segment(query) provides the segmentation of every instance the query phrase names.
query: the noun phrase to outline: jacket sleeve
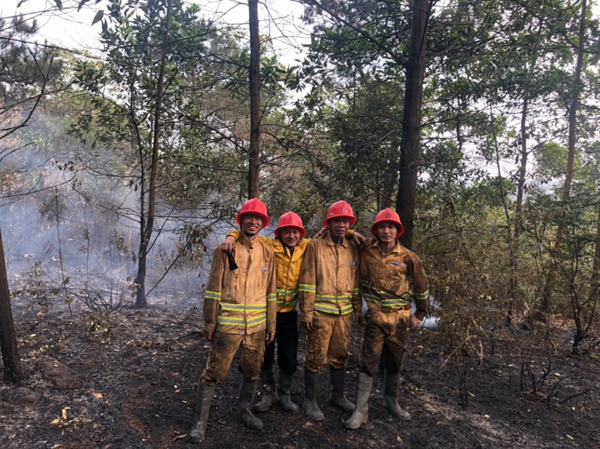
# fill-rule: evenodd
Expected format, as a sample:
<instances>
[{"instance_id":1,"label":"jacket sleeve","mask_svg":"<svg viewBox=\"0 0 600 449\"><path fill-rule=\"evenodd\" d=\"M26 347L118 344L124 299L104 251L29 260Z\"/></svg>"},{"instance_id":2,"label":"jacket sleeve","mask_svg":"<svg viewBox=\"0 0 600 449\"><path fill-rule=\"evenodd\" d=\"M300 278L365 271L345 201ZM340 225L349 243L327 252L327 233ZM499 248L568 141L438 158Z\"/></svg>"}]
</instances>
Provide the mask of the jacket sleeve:
<instances>
[{"instance_id":1,"label":"jacket sleeve","mask_svg":"<svg viewBox=\"0 0 600 449\"><path fill-rule=\"evenodd\" d=\"M267 285L267 314L266 333L274 333L276 332L277 302L276 277L276 267L274 254L273 254L271 249L271 260L269 266L269 279Z\"/></svg>"},{"instance_id":2,"label":"jacket sleeve","mask_svg":"<svg viewBox=\"0 0 600 449\"><path fill-rule=\"evenodd\" d=\"M236 243L238 241L241 235L241 231L239 230L234 230L229 232L226 236L227 237L231 236L232 237L236 240ZM260 236L258 236L261 242L262 242L271 247L273 247L273 239L268 237Z\"/></svg>"},{"instance_id":3,"label":"jacket sleeve","mask_svg":"<svg viewBox=\"0 0 600 449\"><path fill-rule=\"evenodd\" d=\"M416 310L414 316L421 321L427 315L429 308L429 284L424 270L420 261L416 255L412 254L411 255L408 274L412 277L412 284L413 294L415 298Z\"/></svg>"},{"instance_id":4,"label":"jacket sleeve","mask_svg":"<svg viewBox=\"0 0 600 449\"><path fill-rule=\"evenodd\" d=\"M212 333L215 331L217 323L217 319L220 306L222 287L222 282L225 266L225 252L217 248L213 253L213 257L211 269L207 286L204 296L204 304L203 311L205 323L205 331Z\"/></svg>"},{"instance_id":5,"label":"jacket sleeve","mask_svg":"<svg viewBox=\"0 0 600 449\"><path fill-rule=\"evenodd\" d=\"M240 230L232 230L234 231L230 231L226 236L227 237L231 236L232 237L237 241L240 238L241 232Z\"/></svg>"},{"instance_id":6,"label":"jacket sleeve","mask_svg":"<svg viewBox=\"0 0 600 449\"><path fill-rule=\"evenodd\" d=\"M312 323L313 319L313 315L316 292L317 255L316 246L318 242L313 239L308 246L303 261L299 280L298 293L299 305L302 316L301 318L302 322L308 323Z\"/></svg>"}]
</instances>

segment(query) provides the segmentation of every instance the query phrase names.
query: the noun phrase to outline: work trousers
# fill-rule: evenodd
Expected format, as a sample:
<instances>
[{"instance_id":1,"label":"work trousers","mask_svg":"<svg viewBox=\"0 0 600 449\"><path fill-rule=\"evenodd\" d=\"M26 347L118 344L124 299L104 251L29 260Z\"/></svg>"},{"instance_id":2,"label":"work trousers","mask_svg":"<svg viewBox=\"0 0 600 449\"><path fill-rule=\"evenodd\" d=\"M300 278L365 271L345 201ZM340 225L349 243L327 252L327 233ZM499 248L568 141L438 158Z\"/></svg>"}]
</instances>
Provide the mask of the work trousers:
<instances>
[{"instance_id":1,"label":"work trousers","mask_svg":"<svg viewBox=\"0 0 600 449\"><path fill-rule=\"evenodd\" d=\"M411 310L399 310L394 312L368 311L365 315L365 321L366 325L363 342L362 353L362 368L364 372L372 376L378 374L380 361L383 353L384 367L392 373L403 371L409 339Z\"/></svg>"},{"instance_id":2,"label":"work trousers","mask_svg":"<svg viewBox=\"0 0 600 449\"><path fill-rule=\"evenodd\" d=\"M275 341L265 346L265 355L263 368L270 368L274 365L275 359L275 342L277 345L277 353L278 365L281 371L289 375L294 373L298 365L297 357L298 337L297 311L293 311L283 313L277 312L276 330Z\"/></svg>"},{"instance_id":3,"label":"work trousers","mask_svg":"<svg viewBox=\"0 0 600 449\"><path fill-rule=\"evenodd\" d=\"M201 382L206 385L214 385L223 380L226 376L237 350L241 345L242 351L240 361L239 368L245 378L254 381L259 380L260 368L264 359L265 338L266 334L264 330L248 335L244 335L215 332L213 336L212 344L210 348L206 367L202 373Z\"/></svg>"},{"instance_id":4,"label":"work trousers","mask_svg":"<svg viewBox=\"0 0 600 449\"><path fill-rule=\"evenodd\" d=\"M343 315L343 316L314 311L313 318L313 325L311 329L308 333L307 342L305 364L305 368L313 372L319 372L329 359L330 366L335 369L339 369L345 366L349 357L349 346L352 322L352 314Z\"/></svg>"}]
</instances>

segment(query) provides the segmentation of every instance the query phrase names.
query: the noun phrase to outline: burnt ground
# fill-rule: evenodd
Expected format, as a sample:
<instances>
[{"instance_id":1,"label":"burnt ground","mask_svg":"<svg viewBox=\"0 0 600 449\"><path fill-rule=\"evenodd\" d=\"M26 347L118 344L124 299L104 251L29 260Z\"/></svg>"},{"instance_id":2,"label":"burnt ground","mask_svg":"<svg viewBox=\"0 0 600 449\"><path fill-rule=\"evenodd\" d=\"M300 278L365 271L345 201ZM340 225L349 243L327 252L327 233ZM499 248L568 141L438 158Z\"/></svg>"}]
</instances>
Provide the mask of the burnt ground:
<instances>
[{"instance_id":1,"label":"burnt ground","mask_svg":"<svg viewBox=\"0 0 600 449\"><path fill-rule=\"evenodd\" d=\"M497 330L494 345L485 345L482 365L478 356L466 360L468 409L461 407L457 376L431 339L431 330L414 333L407 365L408 375L401 385L402 405L411 412L413 419L410 423L392 421L382 406L382 381L377 379L370 403L369 422L357 431L347 431L342 423L348 416L327 404L328 370L321 374L319 400L327 419L321 423L312 423L302 415L287 415L275 407L262 416L265 426L262 431L249 431L236 421L236 400L241 378L235 361L226 380L217 387L208 427L208 436L201 448L386 448L390 447L439 448L531 448L600 447L600 363L593 353L573 357L567 332L555 341L546 355L541 351L526 351L528 363L523 366L514 337ZM52 312L43 318L27 311L14 311L25 378L23 385L17 388L0 383L0 448L193 448L184 438L193 421L193 409L200 374L205 364L209 346L198 334L202 329L202 315L198 310L174 311L157 307L142 311L126 310L113 314L110 323L79 312L72 318L68 313ZM354 329L347 379L347 394L352 401L355 395L361 329ZM301 403L303 387L300 374L292 386L293 400ZM301 333L301 361L305 335ZM531 341L532 333L522 340Z\"/></svg>"}]
</instances>

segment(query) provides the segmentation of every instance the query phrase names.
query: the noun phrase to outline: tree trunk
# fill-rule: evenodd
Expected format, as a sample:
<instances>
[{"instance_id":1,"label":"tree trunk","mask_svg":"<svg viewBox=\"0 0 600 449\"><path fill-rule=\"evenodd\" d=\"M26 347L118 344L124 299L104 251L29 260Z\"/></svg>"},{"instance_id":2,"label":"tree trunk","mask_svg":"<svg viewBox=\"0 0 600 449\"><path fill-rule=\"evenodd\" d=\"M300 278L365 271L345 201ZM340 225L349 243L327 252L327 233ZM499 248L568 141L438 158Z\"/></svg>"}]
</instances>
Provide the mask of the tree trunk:
<instances>
[{"instance_id":1,"label":"tree trunk","mask_svg":"<svg viewBox=\"0 0 600 449\"><path fill-rule=\"evenodd\" d=\"M249 159L248 190L248 199L259 197L260 144L261 128L260 78L260 44L259 31L258 8L258 0L249 0L249 17L250 39L251 54L249 75L250 87L250 105L251 125Z\"/></svg>"},{"instance_id":2,"label":"tree trunk","mask_svg":"<svg viewBox=\"0 0 600 449\"><path fill-rule=\"evenodd\" d=\"M405 228L405 232L400 241L408 248L412 248L414 221L415 198L418 173L420 130L425 62L425 42L429 12L428 0L414 0L413 5L411 31L409 46L409 54L406 66L406 78L402 130L402 136L400 148L399 171L399 186L396 204L396 209L400 216Z\"/></svg>"},{"instance_id":3,"label":"tree trunk","mask_svg":"<svg viewBox=\"0 0 600 449\"><path fill-rule=\"evenodd\" d=\"M157 94L154 120L152 158L150 173L150 180L147 217L144 224L144 217L140 217L142 223L141 230L138 266L138 273L136 277L136 307L143 308L147 306L147 299L145 289L147 261L149 246L152 235L155 217L156 205L156 191L158 172L158 158L160 138L160 115L161 111L164 87L164 75L166 64L166 54L168 49L168 45L170 28L170 21L172 6L172 0L169 0L167 8L165 33L162 46L157 88Z\"/></svg>"},{"instance_id":4,"label":"tree trunk","mask_svg":"<svg viewBox=\"0 0 600 449\"><path fill-rule=\"evenodd\" d=\"M525 184L528 157L527 138L527 126L526 128L528 109L528 98L526 97L523 101L521 116L521 126L520 130L521 142L521 147L520 162L515 211L514 239L509 243L512 245L511 256L511 270L509 278L509 291L510 305L507 314L506 324L511 325L515 308L520 308L520 304L517 304L518 274L518 268L519 238L522 233L523 226L522 217L522 208Z\"/></svg>"},{"instance_id":5,"label":"tree trunk","mask_svg":"<svg viewBox=\"0 0 600 449\"><path fill-rule=\"evenodd\" d=\"M10 300L10 296L1 233L0 231L0 343L4 368L4 380L9 383L20 384L22 377L22 371L18 351Z\"/></svg>"},{"instance_id":6,"label":"tree trunk","mask_svg":"<svg viewBox=\"0 0 600 449\"><path fill-rule=\"evenodd\" d=\"M583 64L585 40L585 28L587 9L586 0L582 0L579 33L579 42L576 49L577 55L577 60L571 94L571 102L569 110L568 153L568 159L562 195L563 202L569 199L574 167L577 121L577 114L579 107L579 99L582 89L582 85L581 76L583 68ZM564 228L561 222L559 222L555 240L554 247L551 251L550 262L548 266L546 280L539 310L537 316L543 320L548 319L551 311L552 295L552 290L556 275L556 266L558 254L561 248L564 235Z\"/></svg>"}]
</instances>

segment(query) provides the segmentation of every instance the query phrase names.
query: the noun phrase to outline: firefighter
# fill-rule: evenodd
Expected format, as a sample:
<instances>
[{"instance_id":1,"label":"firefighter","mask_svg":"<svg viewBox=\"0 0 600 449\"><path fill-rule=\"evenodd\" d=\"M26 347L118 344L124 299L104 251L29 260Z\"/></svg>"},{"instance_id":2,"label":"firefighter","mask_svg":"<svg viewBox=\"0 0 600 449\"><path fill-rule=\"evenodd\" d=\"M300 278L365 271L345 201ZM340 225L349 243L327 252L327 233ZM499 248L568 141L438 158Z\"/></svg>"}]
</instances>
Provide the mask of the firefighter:
<instances>
[{"instance_id":1,"label":"firefighter","mask_svg":"<svg viewBox=\"0 0 600 449\"><path fill-rule=\"evenodd\" d=\"M298 365L297 356L298 337L297 316L296 308L298 301L298 286L301 267L310 239L304 238L306 234L301 217L294 212L290 211L281 215L274 233L275 239L260 236L261 240L272 247L275 254L277 270L277 330L276 337L279 372L278 404L285 411L291 413L297 413L300 407L290 400L290 389ZM261 384L264 388L260 401L255 405L254 410L258 412L266 412L274 402L275 380L273 369L275 358L275 342L266 345L264 364L261 368ZM235 247L236 240L240 235L240 231L233 231L228 233L222 247L226 251L232 251ZM366 243L366 239L356 231L349 230L346 236L357 244ZM324 236L325 232L319 232L317 236Z\"/></svg>"},{"instance_id":2,"label":"firefighter","mask_svg":"<svg viewBox=\"0 0 600 449\"><path fill-rule=\"evenodd\" d=\"M330 229L324 238L312 240L307 249L303 263L299 283L299 303L302 316L302 322L308 331L304 371L305 393L303 408L308 418L315 421L322 421L324 416L316 401L317 383L318 374L329 358L331 391L330 402L347 412L354 411L354 405L347 400L344 394L345 367L349 357L348 349L352 322L353 304L357 304L360 312L359 279L358 267L359 259L358 249L346 236L350 227L356 220L350 205L343 200L330 205L324 225Z\"/></svg>"},{"instance_id":3,"label":"firefighter","mask_svg":"<svg viewBox=\"0 0 600 449\"><path fill-rule=\"evenodd\" d=\"M397 399L400 374L404 369L404 363L409 339L410 327L419 328L429 309L429 287L425 272L417 256L399 243L397 239L404 233L404 228L397 213L388 208L377 213L370 232L376 239L369 239L366 247L361 250L360 274L361 278L361 293L367 303L368 310L364 317L366 323L362 351L362 362L357 391L357 402L353 415L344 423L347 429L357 429L368 420L368 403L373 383L373 377L378 373L382 352L384 356L385 386L384 395L385 407L397 420L411 420L410 414L399 406ZM415 315L411 314L411 304L414 298L416 305ZM359 310L359 300L355 305L355 310Z\"/></svg>"},{"instance_id":4,"label":"firefighter","mask_svg":"<svg viewBox=\"0 0 600 449\"><path fill-rule=\"evenodd\" d=\"M270 223L266 207L259 199L251 199L243 205L236 219L241 228L241 236L234 256L218 249L214 253L210 275L204 297L205 337L211 344L207 363L201 378L195 423L189 435L190 440L197 443L204 440L210 407L217 383L225 378L237 350L242 348L239 368L243 376L238 405L239 420L249 429L262 429L263 422L251 413L249 408L255 392L264 356L265 341L270 344L275 338L277 312L275 258L272 248L257 238L258 232Z\"/></svg>"},{"instance_id":5,"label":"firefighter","mask_svg":"<svg viewBox=\"0 0 600 449\"><path fill-rule=\"evenodd\" d=\"M296 307L297 303L298 283L302 261L310 240L305 238L306 233L300 215L290 211L281 215L274 233L275 239L260 236L262 242L272 247L276 258L277 274L277 358L280 371L278 392L279 405L285 412L294 413L299 412L299 406L291 401L290 394L291 385L298 365L297 356L298 337L297 314ZM259 412L266 412L274 402L275 380L273 370L275 358L275 342L266 345L264 362L261 368L261 385L266 386L260 400L253 409ZM228 234L223 245L223 250L230 251L235 247L235 239L239 238L239 231L233 231Z\"/></svg>"}]
</instances>

